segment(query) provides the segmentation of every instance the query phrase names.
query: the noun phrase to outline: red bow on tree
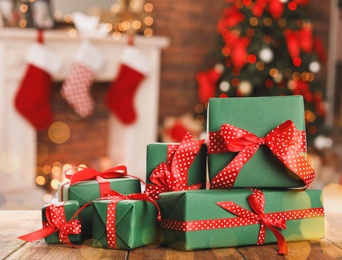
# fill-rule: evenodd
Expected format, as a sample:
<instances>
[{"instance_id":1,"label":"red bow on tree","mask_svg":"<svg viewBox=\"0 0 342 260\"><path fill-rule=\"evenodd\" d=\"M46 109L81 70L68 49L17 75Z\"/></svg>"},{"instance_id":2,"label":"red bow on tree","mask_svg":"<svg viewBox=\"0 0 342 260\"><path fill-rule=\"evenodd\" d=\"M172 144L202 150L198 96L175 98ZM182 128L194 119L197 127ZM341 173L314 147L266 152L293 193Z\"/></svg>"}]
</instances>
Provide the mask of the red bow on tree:
<instances>
[{"instance_id":1,"label":"red bow on tree","mask_svg":"<svg viewBox=\"0 0 342 260\"><path fill-rule=\"evenodd\" d=\"M311 93L308 82L305 82L301 80L297 80L295 81L294 82L293 94L296 95L302 95L307 102L313 102L314 100L313 94Z\"/></svg>"},{"instance_id":2,"label":"red bow on tree","mask_svg":"<svg viewBox=\"0 0 342 260\"><path fill-rule=\"evenodd\" d=\"M280 2L280 0L256 0L254 4L253 3L252 11L255 16L260 17L261 17L267 5L267 9L274 19L279 19L281 16L284 10L284 6L283 3Z\"/></svg>"},{"instance_id":3,"label":"red bow on tree","mask_svg":"<svg viewBox=\"0 0 342 260\"><path fill-rule=\"evenodd\" d=\"M196 184L188 186L188 171L193 161L197 155L201 148L205 140L195 141L189 132L187 133L178 146L174 151L169 163L162 162L154 169L149 178L149 180L154 184L146 184L146 194L153 199L159 199L159 194L164 192L171 191L193 190L200 189L201 184Z\"/></svg>"},{"instance_id":4,"label":"red bow on tree","mask_svg":"<svg viewBox=\"0 0 342 260\"><path fill-rule=\"evenodd\" d=\"M73 218L67 222L65 217L64 206L63 202L55 205L52 204L46 207L45 214L48 223L43 223L43 228L34 232L21 236L18 238L28 242L32 242L46 237L56 232L58 232L60 242L64 243L73 247L76 247L69 241L69 234L81 234L81 225L78 220L73 220Z\"/></svg>"},{"instance_id":5,"label":"red bow on tree","mask_svg":"<svg viewBox=\"0 0 342 260\"><path fill-rule=\"evenodd\" d=\"M304 156L299 153L303 150L303 132L297 130L293 122L289 120L278 126L266 135L266 137L259 137L243 129L241 129L229 124L222 125L220 133L228 151L234 152L238 152L235 158L212 179L211 188L232 188L239 173L242 168L256 152L260 145L266 145L272 152L284 165L301 179L302 179L306 188L313 181L315 174L314 170L306 160Z\"/></svg>"},{"instance_id":6,"label":"red bow on tree","mask_svg":"<svg viewBox=\"0 0 342 260\"><path fill-rule=\"evenodd\" d=\"M200 102L204 104L204 103L208 102L209 98L215 97L216 91L216 85L218 81L221 76L223 70L221 66L215 66L215 67L209 70L202 72L197 73L196 78L197 81L199 86L199 90L198 93Z\"/></svg>"},{"instance_id":7,"label":"red bow on tree","mask_svg":"<svg viewBox=\"0 0 342 260\"><path fill-rule=\"evenodd\" d=\"M246 63L248 54L247 52L247 48L249 44L251 39L247 36L243 37L239 37L235 32L232 32L228 30L227 30L222 33L222 36L226 45L230 50L230 56L233 64L236 68L241 69Z\"/></svg>"},{"instance_id":8,"label":"red bow on tree","mask_svg":"<svg viewBox=\"0 0 342 260\"><path fill-rule=\"evenodd\" d=\"M278 243L278 254L287 254L288 250L285 238L283 236L277 229L286 229L286 223L284 219L278 216L277 217L265 215L264 210L265 200L264 195L261 191L257 190L253 190L253 194L248 197L248 201L250 205L254 212L247 210L236 204L232 202L217 202L218 205L228 211L242 218L246 219L246 221L257 221L260 223L260 227L257 244L258 245L264 244L265 239L266 235L266 228L270 229L276 238Z\"/></svg>"},{"instance_id":9,"label":"red bow on tree","mask_svg":"<svg viewBox=\"0 0 342 260\"><path fill-rule=\"evenodd\" d=\"M219 21L217 25L218 32L221 33L222 33L228 29L232 28L242 21L243 21L244 17L244 14L240 12L238 8L234 5L230 8L226 8L223 12L222 18Z\"/></svg>"},{"instance_id":10,"label":"red bow on tree","mask_svg":"<svg viewBox=\"0 0 342 260\"><path fill-rule=\"evenodd\" d=\"M308 26L304 26L301 30L295 31L288 29L284 31L285 38L288 50L291 57L294 58L299 57L301 49L305 52L307 53L311 53L312 51L313 45L312 26L310 25L306 25Z\"/></svg>"}]
</instances>

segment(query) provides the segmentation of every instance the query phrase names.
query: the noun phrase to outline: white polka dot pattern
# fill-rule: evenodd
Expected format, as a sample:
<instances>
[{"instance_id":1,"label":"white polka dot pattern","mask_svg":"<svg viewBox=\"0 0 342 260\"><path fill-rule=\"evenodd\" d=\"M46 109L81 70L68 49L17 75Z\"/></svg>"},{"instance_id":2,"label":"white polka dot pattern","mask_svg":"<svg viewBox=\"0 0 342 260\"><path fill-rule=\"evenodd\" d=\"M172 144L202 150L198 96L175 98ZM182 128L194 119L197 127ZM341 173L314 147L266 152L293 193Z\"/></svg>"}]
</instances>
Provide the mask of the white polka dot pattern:
<instances>
[{"instance_id":1,"label":"white polka dot pattern","mask_svg":"<svg viewBox=\"0 0 342 260\"><path fill-rule=\"evenodd\" d=\"M277 239L279 246L279 251L283 252L287 250L286 241L278 229L286 229L286 221L307 218L321 217L324 216L324 208L314 208L286 211L282 212L264 213L265 198L261 191L253 189L253 194L248 197L249 203L254 212L248 210L231 201L223 202L216 202L217 205L237 216L236 218L225 218L205 220L175 221L177 220L162 219L160 225L162 228L186 232L200 231L217 229L234 228L244 226L260 224L259 234L258 235L256 244L259 245L264 244L266 232L266 227L270 229Z\"/></svg>"},{"instance_id":2,"label":"white polka dot pattern","mask_svg":"<svg viewBox=\"0 0 342 260\"><path fill-rule=\"evenodd\" d=\"M303 155L299 154L304 150L305 146L303 144L303 131L298 131L292 121L288 120L274 129L264 137L259 137L245 130L241 129L229 124L225 124L221 126L221 139L217 138L218 134L212 133L209 137L209 149L213 154L213 151L224 152L228 151L239 152L230 163L221 170L211 181L211 188L232 188L241 169L256 152L260 145L266 145L279 160L290 170L303 180L306 189L313 180L315 176L315 172ZM227 148L223 149L223 143L224 143ZM218 140L216 144L214 140Z\"/></svg>"},{"instance_id":3,"label":"white polka dot pattern","mask_svg":"<svg viewBox=\"0 0 342 260\"><path fill-rule=\"evenodd\" d=\"M113 200L108 203L107 210L106 230L107 235L107 239L108 247L111 248L115 248L117 247L116 242L116 206L118 202L117 200Z\"/></svg>"},{"instance_id":4,"label":"white polka dot pattern","mask_svg":"<svg viewBox=\"0 0 342 260\"><path fill-rule=\"evenodd\" d=\"M127 200L136 200L149 202L153 204L157 209L157 218L159 222L161 220L160 209L158 203L145 194L139 193L137 193L126 195L121 194L117 192L114 192L115 196L114 196L103 198L100 199L110 200L108 203L107 207L106 224L106 232L107 238L108 248L114 248L112 249L118 248L117 242L116 239L116 206L120 201Z\"/></svg>"},{"instance_id":5,"label":"white polka dot pattern","mask_svg":"<svg viewBox=\"0 0 342 260\"><path fill-rule=\"evenodd\" d=\"M67 222L65 214L64 203L59 203L55 205L53 204L47 206L45 213L47 220L48 221L43 223L43 228L51 227L55 228L59 235L59 239L61 243L65 243L71 245L70 241L69 240L69 234L80 234L81 232L81 225L78 220L71 220Z\"/></svg>"},{"instance_id":6,"label":"white polka dot pattern","mask_svg":"<svg viewBox=\"0 0 342 260\"><path fill-rule=\"evenodd\" d=\"M179 145L168 145L167 159L167 163L161 162L153 171L150 176L150 181L154 184L146 184L146 193L153 199L159 199L159 194L163 192L170 191L178 191L187 190L198 189L202 186L199 184L188 185L188 172L191 165L194 160L199 152L205 140L195 141L189 132L187 133L182 140Z\"/></svg>"},{"instance_id":7,"label":"white polka dot pattern","mask_svg":"<svg viewBox=\"0 0 342 260\"><path fill-rule=\"evenodd\" d=\"M63 84L61 91L63 97L75 111L75 112L82 117L87 117L93 112L94 108L94 101L91 95L90 90L91 84L96 74L87 66L83 64L78 62L73 65L70 73Z\"/></svg>"}]
</instances>

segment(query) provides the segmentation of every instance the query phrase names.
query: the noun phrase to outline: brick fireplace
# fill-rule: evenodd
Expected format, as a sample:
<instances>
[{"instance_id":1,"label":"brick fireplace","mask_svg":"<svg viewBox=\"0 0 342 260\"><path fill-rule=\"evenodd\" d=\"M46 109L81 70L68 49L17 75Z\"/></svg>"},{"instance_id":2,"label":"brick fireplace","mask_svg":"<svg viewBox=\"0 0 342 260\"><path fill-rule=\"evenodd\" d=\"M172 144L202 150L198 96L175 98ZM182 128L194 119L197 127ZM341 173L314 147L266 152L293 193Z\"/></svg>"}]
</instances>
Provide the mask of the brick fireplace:
<instances>
[{"instance_id":1,"label":"brick fireplace","mask_svg":"<svg viewBox=\"0 0 342 260\"><path fill-rule=\"evenodd\" d=\"M61 163L87 163L96 166L97 161L108 157L112 164L125 164L131 173L143 178L145 173L145 144L156 141L157 134L159 91L159 81L161 49L167 47L169 43L168 39L163 37L149 37L137 36L134 43L145 53L151 64L151 71L139 88L135 98L135 103L138 114L138 120L133 124L127 126L123 124L103 107L103 95L108 87L108 83L114 81L119 64L118 59L120 52L127 42L127 37L116 40L110 37L102 38L90 38L91 43L100 48L106 55L105 67L96 76L93 92L96 105L96 113L87 119L77 120L73 119L67 124L72 128L71 137L76 139L63 146L48 146L49 156L56 156ZM13 100L26 66L24 58L28 47L36 38L36 30L2 29L0 33L0 84L0 100L1 106L0 117L1 121L0 134L0 181L7 185L0 185L0 200L12 201L11 194L19 194L15 191L35 189L36 163L51 164L56 159L42 159L46 150L41 144L46 137L43 132L37 135L36 130L14 109ZM44 35L46 45L53 51L58 53L64 62L63 70L53 77L55 82L62 82L69 70L72 63L72 56L83 37L70 37L67 31L54 31L45 31ZM55 121L66 120L71 115L72 111L64 101L57 94L54 98L58 105L52 103L55 110L60 105L62 112L55 113ZM59 93L60 84L56 83L53 88L53 94ZM92 149L86 146L90 141L95 145ZM77 150L71 151L72 146Z\"/></svg>"}]
</instances>

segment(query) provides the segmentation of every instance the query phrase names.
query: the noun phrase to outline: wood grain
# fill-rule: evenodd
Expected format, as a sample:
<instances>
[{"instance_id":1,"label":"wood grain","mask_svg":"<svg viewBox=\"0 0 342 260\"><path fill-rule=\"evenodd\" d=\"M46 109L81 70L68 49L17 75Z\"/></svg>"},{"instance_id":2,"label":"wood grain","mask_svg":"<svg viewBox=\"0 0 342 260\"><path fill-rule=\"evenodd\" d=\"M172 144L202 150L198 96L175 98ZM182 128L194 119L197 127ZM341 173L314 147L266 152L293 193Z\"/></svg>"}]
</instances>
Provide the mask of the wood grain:
<instances>
[{"instance_id":1,"label":"wood grain","mask_svg":"<svg viewBox=\"0 0 342 260\"><path fill-rule=\"evenodd\" d=\"M138 248L130 251L98 248L92 247L92 241L87 239L81 248L71 248L65 245L59 244L54 245L48 244L41 240L31 243L27 243L20 240L17 237L39 229L41 228L41 215L40 211L0 211L0 259L38 259L42 260L49 259L65 259L70 260L87 259L91 260L102 259L134 260L157 259L177 260L180 259L189 260L208 259L212 260L221 259L238 260L242 259L246 260L251 259L269 259L273 260L284 259L288 260L319 259L327 260L334 259L342 259L342 214L326 214L326 238L318 241L308 241L288 242L289 253L285 256L279 256L277 253L277 244L270 244L259 246L254 246L230 248L225 248L184 252L162 247L158 247L154 246Z\"/></svg>"}]
</instances>

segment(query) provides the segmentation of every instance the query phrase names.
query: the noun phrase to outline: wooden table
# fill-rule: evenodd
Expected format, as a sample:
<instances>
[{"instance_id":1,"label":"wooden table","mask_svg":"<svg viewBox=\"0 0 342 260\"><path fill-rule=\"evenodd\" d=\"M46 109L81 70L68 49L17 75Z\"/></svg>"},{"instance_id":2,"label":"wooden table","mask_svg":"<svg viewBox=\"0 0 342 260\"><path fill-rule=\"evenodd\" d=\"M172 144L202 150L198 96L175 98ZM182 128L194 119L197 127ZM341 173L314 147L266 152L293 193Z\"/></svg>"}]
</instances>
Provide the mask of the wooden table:
<instances>
[{"instance_id":1,"label":"wooden table","mask_svg":"<svg viewBox=\"0 0 342 260\"><path fill-rule=\"evenodd\" d=\"M268 245L218 249L184 252L159 247L155 248L147 247L138 248L131 251L104 249L91 247L91 241L87 241L84 247L76 249L63 245L48 245L42 240L31 243L27 243L17 239L17 237L41 228L41 218L40 211L0 211L0 259L37 259L41 260L46 259L66 259L70 260L75 259L87 259L91 260L100 259L132 259L136 260L143 259L168 259L172 260L185 259L246 259L296 259L300 260L305 259L342 259L342 214L326 214L326 238L319 241L288 242L289 252L287 256L277 256L277 244L271 244Z\"/></svg>"}]
</instances>

